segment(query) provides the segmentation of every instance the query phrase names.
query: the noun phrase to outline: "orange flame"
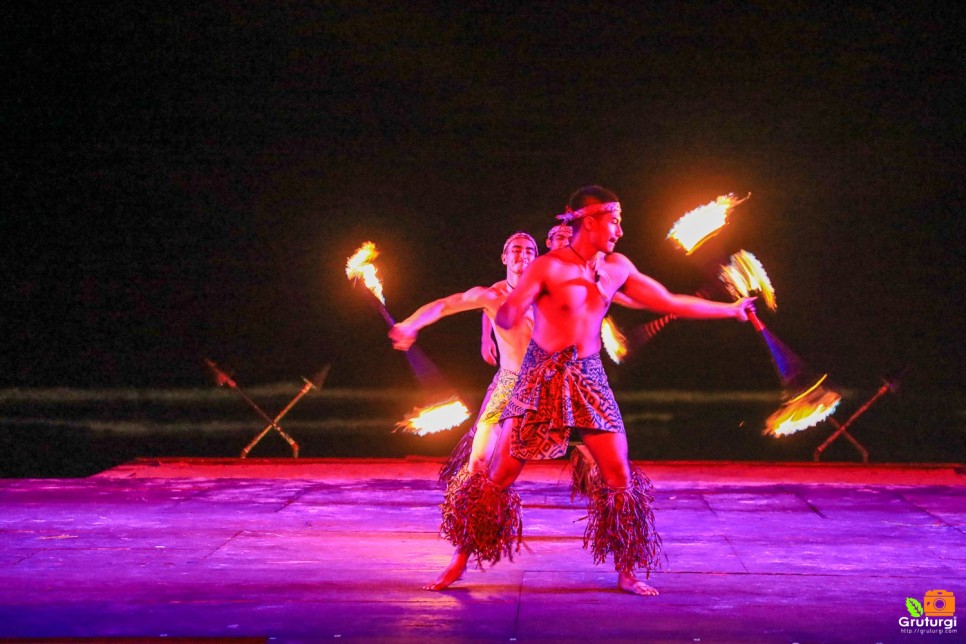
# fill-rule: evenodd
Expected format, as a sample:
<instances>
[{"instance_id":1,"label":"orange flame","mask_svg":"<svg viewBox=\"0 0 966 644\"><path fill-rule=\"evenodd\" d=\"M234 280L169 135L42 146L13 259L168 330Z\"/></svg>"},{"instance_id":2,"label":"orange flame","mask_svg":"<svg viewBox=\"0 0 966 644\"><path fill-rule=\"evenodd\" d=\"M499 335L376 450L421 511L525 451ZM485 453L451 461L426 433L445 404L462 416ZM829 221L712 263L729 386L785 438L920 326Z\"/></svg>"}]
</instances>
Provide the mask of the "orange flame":
<instances>
[{"instance_id":1,"label":"orange flame","mask_svg":"<svg viewBox=\"0 0 966 644\"><path fill-rule=\"evenodd\" d=\"M381 281L378 278L375 265L372 263L378 255L374 243L366 241L346 262L346 275L351 280L361 280L369 291L381 302L385 304Z\"/></svg>"},{"instance_id":2,"label":"orange flame","mask_svg":"<svg viewBox=\"0 0 966 644\"><path fill-rule=\"evenodd\" d=\"M824 420L834 412L841 400L841 396L837 393L820 386L827 377L826 373L816 383L785 403L766 420L764 434L778 437L789 435L813 426Z\"/></svg>"},{"instance_id":3,"label":"orange flame","mask_svg":"<svg viewBox=\"0 0 966 644\"><path fill-rule=\"evenodd\" d=\"M688 256L692 253L703 243L715 235L725 225L727 216L732 208L750 198L750 194L739 200L732 192L726 195L717 196L716 200L687 212L672 227L667 237L678 243L685 251Z\"/></svg>"},{"instance_id":4,"label":"orange flame","mask_svg":"<svg viewBox=\"0 0 966 644\"><path fill-rule=\"evenodd\" d=\"M772 311L777 309L774 289L763 267L754 255L742 249L730 257L730 265L722 266L719 276L735 297L746 297L757 294Z\"/></svg>"},{"instance_id":5,"label":"orange flame","mask_svg":"<svg viewBox=\"0 0 966 644\"><path fill-rule=\"evenodd\" d=\"M611 317L607 315L602 322L601 331L602 342L607 353L616 364L620 364L628 353L627 342L626 338Z\"/></svg>"},{"instance_id":6,"label":"orange flame","mask_svg":"<svg viewBox=\"0 0 966 644\"><path fill-rule=\"evenodd\" d=\"M469 418L469 411L462 401L455 397L448 400L419 409L415 409L402 421L396 424L396 429L422 436L439 432L458 426Z\"/></svg>"}]
</instances>

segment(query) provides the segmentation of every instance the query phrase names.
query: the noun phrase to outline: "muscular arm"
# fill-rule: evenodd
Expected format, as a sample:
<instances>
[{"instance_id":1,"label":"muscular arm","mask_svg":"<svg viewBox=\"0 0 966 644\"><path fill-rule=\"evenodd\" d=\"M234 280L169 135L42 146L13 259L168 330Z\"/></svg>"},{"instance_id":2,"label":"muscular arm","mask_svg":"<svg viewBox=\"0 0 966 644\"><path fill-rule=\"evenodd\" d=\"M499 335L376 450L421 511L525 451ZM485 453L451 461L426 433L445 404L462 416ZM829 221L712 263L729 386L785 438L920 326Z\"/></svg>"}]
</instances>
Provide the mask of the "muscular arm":
<instances>
[{"instance_id":1,"label":"muscular arm","mask_svg":"<svg viewBox=\"0 0 966 644\"><path fill-rule=\"evenodd\" d=\"M626 295L621 291L616 291L612 299L612 302L623 307L633 309L645 309L646 307Z\"/></svg>"},{"instance_id":2,"label":"muscular arm","mask_svg":"<svg viewBox=\"0 0 966 644\"><path fill-rule=\"evenodd\" d=\"M434 323L444 317L465 311L484 308L489 301L492 292L490 288L475 287L466 291L435 300L419 308L404 320L393 326L388 335L393 342L394 349L407 350L415 340L420 329Z\"/></svg>"},{"instance_id":3,"label":"muscular arm","mask_svg":"<svg viewBox=\"0 0 966 644\"><path fill-rule=\"evenodd\" d=\"M744 298L732 303L721 303L689 295L673 294L657 281L639 272L629 261L625 259L629 272L621 290L627 298L641 307L660 313L670 313L682 318L702 319L721 318L735 318L741 321L748 321L747 312L755 298Z\"/></svg>"}]
</instances>

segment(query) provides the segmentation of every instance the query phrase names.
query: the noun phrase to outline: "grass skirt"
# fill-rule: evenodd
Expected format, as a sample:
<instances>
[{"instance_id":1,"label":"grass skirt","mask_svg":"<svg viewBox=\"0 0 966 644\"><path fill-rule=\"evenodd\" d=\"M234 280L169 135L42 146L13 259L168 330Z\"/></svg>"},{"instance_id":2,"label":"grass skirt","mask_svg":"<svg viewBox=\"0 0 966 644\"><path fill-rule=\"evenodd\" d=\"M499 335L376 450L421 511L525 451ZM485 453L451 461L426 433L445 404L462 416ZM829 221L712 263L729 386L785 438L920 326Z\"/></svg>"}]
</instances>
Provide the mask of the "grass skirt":
<instances>
[{"instance_id":1,"label":"grass skirt","mask_svg":"<svg viewBox=\"0 0 966 644\"><path fill-rule=\"evenodd\" d=\"M463 435L452 451L448 459L442 466L438 476L439 483L447 484L463 469L468 465L475 436L476 427L474 426Z\"/></svg>"},{"instance_id":2,"label":"grass skirt","mask_svg":"<svg viewBox=\"0 0 966 644\"><path fill-rule=\"evenodd\" d=\"M579 496L589 500L594 490L602 485L598 468L592 458L585 450L582 445L576 445L571 455L570 461L571 471L571 502Z\"/></svg>"},{"instance_id":3,"label":"grass skirt","mask_svg":"<svg viewBox=\"0 0 966 644\"><path fill-rule=\"evenodd\" d=\"M457 548L475 558L477 567L482 569L484 561L495 565L504 556L512 562L514 552L519 552L522 539L522 518L520 497L512 487L504 489L496 485L482 472L471 474L464 467L450 480L441 506L442 516L440 534Z\"/></svg>"},{"instance_id":4,"label":"grass skirt","mask_svg":"<svg viewBox=\"0 0 966 644\"><path fill-rule=\"evenodd\" d=\"M590 490L588 508L588 522L584 536L584 547L590 549L597 564L603 563L609 554L613 556L615 567L618 572L644 570L649 577L651 571L660 568L662 563L661 540L655 528L653 505L652 484L646 475L635 465L631 464L631 481L627 488L613 489L600 484Z\"/></svg>"}]
</instances>

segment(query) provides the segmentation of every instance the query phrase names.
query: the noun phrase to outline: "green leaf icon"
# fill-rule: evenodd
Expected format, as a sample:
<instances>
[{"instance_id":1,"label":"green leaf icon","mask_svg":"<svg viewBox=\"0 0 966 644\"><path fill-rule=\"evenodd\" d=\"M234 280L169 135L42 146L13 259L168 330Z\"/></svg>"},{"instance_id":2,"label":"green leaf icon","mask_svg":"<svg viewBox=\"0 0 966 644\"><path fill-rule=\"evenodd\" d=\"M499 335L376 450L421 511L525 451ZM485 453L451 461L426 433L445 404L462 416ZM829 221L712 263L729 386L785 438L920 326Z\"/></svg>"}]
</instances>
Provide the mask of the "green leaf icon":
<instances>
[{"instance_id":1,"label":"green leaf icon","mask_svg":"<svg viewBox=\"0 0 966 644\"><path fill-rule=\"evenodd\" d=\"M920 617L923 613L923 608L919 601L913 598L909 597L906 600L906 607L909 613L913 617Z\"/></svg>"}]
</instances>

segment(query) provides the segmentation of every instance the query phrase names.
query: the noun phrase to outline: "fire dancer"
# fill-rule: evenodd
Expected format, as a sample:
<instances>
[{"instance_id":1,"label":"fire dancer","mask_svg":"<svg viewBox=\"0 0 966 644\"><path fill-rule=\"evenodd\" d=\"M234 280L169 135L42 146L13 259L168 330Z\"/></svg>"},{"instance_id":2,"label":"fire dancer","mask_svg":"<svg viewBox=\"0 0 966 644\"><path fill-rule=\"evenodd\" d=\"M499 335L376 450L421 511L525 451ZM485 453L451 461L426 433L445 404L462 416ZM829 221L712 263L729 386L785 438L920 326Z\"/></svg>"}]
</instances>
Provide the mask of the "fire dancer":
<instances>
[{"instance_id":1,"label":"fire dancer","mask_svg":"<svg viewBox=\"0 0 966 644\"><path fill-rule=\"evenodd\" d=\"M446 481L467 462L471 472L484 470L495 443L492 430L496 426L514 384L532 332L533 318L531 314L522 316L520 321L510 329L495 328L500 359L499 368L486 392L479 414L473 426L454 449L449 461L440 473L440 479ZM516 285L522 274L538 252L535 240L526 232L517 232L510 236L504 244L501 259L506 268L506 278L487 287L480 286L433 301L419 308L411 315L391 328L389 335L396 349L407 350L416 339L419 330L446 316L465 311L482 309L485 316L491 319Z\"/></svg>"},{"instance_id":2,"label":"fire dancer","mask_svg":"<svg viewBox=\"0 0 966 644\"><path fill-rule=\"evenodd\" d=\"M493 316L515 287L523 272L538 253L537 245L533 237L524 232L516 232L506 240L501 257L506 269L506 278L488 287L477 287L436 300L419 308L409 317L393 327L389 334L395 348L406 351L415 340L419 330L446 316L468 310L483 309L484 337L495 331L497 345L488 354L485 341L481 350L485 359L492 354L488 363L496 365L498 347L499 367L485 394L476 421L455 447L440 473L440 481L448 483L457 473L485 471L491 457L496 440L492 430L499 425L500 417L515 383L525 351L531 337L533 325L533 314L525 315L518 324L509 329L497 328L492 323ZM424 588L435 590L447 586L455 580L445 580L442 576ZM454 562L462 560L461 570L465 568L466 559L458 550L454 555Z\"/></svg>"},{"instance_id":3,"label":"fire dancer","mask_svg":"<svg viewBox=\"0 0 966 644\"><path fill-rule=\"evenodd\" d=\"M572 428L577 430L601 473L589 502L589 519L583 542L593 551L595 563L602 563L608 554L613 555L620 590L640 595L655 595L658 591L635 576L636 569L650 571L659 565L660 539L654 529L650 480L629 462L622 418L600 361L600 325L616 292L621 292L643 308L688 318L734 318L746 322L754 298L743 298L729 305L692 296L671 294L661 284L639 272L628 258L612 251L622 235L620 203L612 192L594 185L576 191L563 218L575 228L569 246L534 260L493 320L500 329L513 328L529 315L534 315L534 330L512 396L502 416L503 425L489 469L465 474L458 487L451 485L444 500L442 534L456 546L462 557L455 557L439 579L454 581L460 577L468 557L494 563L518 550L521 537L520 499L512 486L527 461L564 456Z\"/></svg>"},{"instance_id":4,"label":"fire dancer","mask_svg":"<svg viewBox=\"0 0 966 644\"><path fill-rule=\"evenodd\" d=\"M492 366L496 366L498 357L497 348L493 338L493 327L489 317L483 312L481 323L481 354L484 360ZM572 228L564 223L553 227L548 232L546 242L547 248L552 251L566 246L572 235Z\"/></svg>"}]
</instances>

